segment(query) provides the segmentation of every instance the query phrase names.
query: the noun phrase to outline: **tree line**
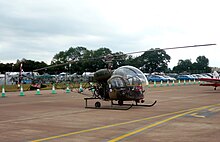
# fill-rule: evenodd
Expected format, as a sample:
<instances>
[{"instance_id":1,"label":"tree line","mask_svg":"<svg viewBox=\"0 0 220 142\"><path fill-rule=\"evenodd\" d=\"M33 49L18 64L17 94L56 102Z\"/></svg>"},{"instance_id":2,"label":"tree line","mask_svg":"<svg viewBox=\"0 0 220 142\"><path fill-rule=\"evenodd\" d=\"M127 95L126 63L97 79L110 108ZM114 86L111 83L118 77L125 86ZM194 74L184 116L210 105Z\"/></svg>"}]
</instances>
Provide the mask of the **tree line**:
<instances>
[{"instance_id":1,"label":"tree line","mask_svg":"<svg viewBox=\"0 0 220 142\"><path fill-rule=\"evenodd\" d=\"M100 48L96 50L89 50L84 47L71 47L65 51L60 51L59 53L55 54L52 60L50 65L54 65L59 64L66 63L70 61L75 61L74 63L63 66L54 67L39 71L40 74L46 73L53 74L58 74L62 72L69 72L70 74L74 73L81 74L84 72L94 72L99 69L106 68L106 64L101 57L109 55L114 55L113 65L113 69L117 68L124 65L129 65L134 66L147 73L158 72L164 72L168 73L172 72L179 73L185 72L192 73L200 73L209 72L212 70L209 66L209 59L204 56L197 57L196 62L192 63L190 59L183 60L179 60L177 65L173 67L173 69L168 68L168 63L170 62L171 58L166 52L165 50L156 48L157 49L151 49L143 53L142 55L135 57L131 55L127 55L122 52L111 53L113 52L110 49L106 48ZM45 62L41 61L42 62L31 60L24 59L18 60L15 64L11 63L5 63L7 64L0 63L0 73L11 72L20 72L20 65L22 62L23 66L22 67L25 72L33 71L33 70L49 66Z\"/></svg>"}]
</instances>

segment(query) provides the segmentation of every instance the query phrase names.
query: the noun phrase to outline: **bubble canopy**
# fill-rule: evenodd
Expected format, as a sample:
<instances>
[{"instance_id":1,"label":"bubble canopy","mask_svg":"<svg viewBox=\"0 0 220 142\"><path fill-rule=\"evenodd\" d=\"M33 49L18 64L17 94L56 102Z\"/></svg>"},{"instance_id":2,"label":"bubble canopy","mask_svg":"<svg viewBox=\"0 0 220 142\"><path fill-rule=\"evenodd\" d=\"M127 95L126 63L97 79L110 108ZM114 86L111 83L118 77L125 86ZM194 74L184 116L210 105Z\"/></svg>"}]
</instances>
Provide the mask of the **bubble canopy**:
<instances>
[{"instance_id":1,"label":"bubble canopy","mask_svg":"<svg viewBox=\"0 0 220 142\"><path fill-rule=\"evenodd\" d=\"M124 66L120 67L113 72L112 76L113 77L109 79L113 81L114 80L118 82L121 80L119 78L123 79L125 84L123 85L130 86L142 86L144 89L148 84L148 82L145 76L142 71L141 71L135 67L131 66ZM120 82L119 84L121 84Z\"/></svg>"}]
</instances>

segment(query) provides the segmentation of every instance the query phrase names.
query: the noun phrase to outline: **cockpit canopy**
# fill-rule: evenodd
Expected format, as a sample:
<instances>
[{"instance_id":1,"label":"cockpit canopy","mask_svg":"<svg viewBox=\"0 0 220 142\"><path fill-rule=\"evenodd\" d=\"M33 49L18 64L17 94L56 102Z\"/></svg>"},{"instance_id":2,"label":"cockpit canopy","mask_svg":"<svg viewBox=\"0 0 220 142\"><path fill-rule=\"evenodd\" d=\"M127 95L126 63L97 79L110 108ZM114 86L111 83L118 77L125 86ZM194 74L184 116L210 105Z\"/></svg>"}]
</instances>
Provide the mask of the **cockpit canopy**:
<instances>
[{"instance_id":1,"label":"cockpit canopy","mask_svg":"<svg viewBox=\"0 0 220 142\"><path fill-rule=\"evenodd\" d=\"M148 86L148 82L143 72L136 68L132 66L123 66L121 67L120 67L114 71L111 77L108 81L109 84L111 84L111 87L114 88L127 87L138 86L142 86L142 88L146 88Z\"/></svg>"}]
</instances>

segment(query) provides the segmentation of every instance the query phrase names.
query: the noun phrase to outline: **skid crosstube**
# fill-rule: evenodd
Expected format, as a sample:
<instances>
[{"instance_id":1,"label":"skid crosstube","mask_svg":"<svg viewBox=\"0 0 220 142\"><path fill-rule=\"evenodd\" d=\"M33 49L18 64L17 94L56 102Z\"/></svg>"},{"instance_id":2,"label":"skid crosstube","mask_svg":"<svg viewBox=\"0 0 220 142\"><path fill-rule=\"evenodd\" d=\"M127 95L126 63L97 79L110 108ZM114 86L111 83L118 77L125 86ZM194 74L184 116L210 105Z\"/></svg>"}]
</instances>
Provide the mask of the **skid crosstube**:
<instances>
[{"instance_id":1,"label":"skid crosstube","mask_svg":"<svg viewBox=\"0 0 220 142\"><path fill-rule=\"evenodd\" d=\"M137 104L132 104L134 106L139 106L146 107L150 107L154 106L157 102L156 100L151 104L141 104L135 103ZM130 104L123 104L123 106L127 106L132 105ZM121 106L122 105L116 104L112 102L112 105L117 105Z\"/></svg>"}]
</instances>

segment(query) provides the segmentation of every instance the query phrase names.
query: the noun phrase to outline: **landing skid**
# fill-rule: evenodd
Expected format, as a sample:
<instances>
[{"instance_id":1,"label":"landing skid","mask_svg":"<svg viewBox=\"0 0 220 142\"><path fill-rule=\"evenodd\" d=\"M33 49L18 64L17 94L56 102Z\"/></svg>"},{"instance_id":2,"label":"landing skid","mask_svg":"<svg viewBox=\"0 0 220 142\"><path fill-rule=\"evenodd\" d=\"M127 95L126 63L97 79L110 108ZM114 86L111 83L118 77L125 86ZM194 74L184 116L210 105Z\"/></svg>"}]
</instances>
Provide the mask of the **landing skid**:
<instances>
[{"instance_id":1,"label":"landing skid","mask_svg":"<svg viewBox=\"0 0 220 142\"><path fill-rule=\"evenodd\" d=\"M141 105L137 103L136 104L135 106L141 106L146 107L150 107L154 106L157 102L157 100L156 100L151 104L141 104Z\"/></svg>"},{"instance_id":2,"label":"landing skid","mask_svg":"<svg viewBox=\"0 0 220 142\"><path fill-rule=\"evenodd\" d=\"M107 107L101 107L101 103L98 101L95 102L95 106L94 107L88 106L88 100L101 100L101 98L96 97L93 97L89 98L84 98L85 102L85 108L96 109L104 109L119 110L128 110L134 106L149 107L155 106L154 105L158 102L156 101L155 101L151 104L138 104L138 102L135 102L135 104L131 103L133 104L123 104L123 101L118 101L118 104L113 102L113 100L111 100L111 106ZM121 106L119 107L112 107L114 106ZM126 106L128 107L125 107Z\"/></svg>"},{"instance_id":3,"label":"landing skid","mask_svg":"<svg viewBox=\"0 0 220 142\"><path fill-rule=\"evenodd\" d=\"M114 110L128 110L134 105L131 104L130 106L126 107L111 107L113 106L109 107L88 107L88 106L84 108L95 109L101 109Z\"/></svg>"},{"instance_id":4,"label":"landing skid","mask_svg":"<svg viewBox=\"0 0 220 142\"><path fill-rule=\"evenodd\" d=\"M139 106L146 107L150 107L154 106L157 102L156 100L151 104L138 104L137 101L134 105L133 103L132 106ZM116 104L112 102L112 105L127 106L130 106L132 104Z\"/></svg>"},{"instance_id":5,"label":"landing skid","mask_svg":"<svg viewBox=\"0 0 220 142\"><path fill-rule=\"evenodd\" d=\"M118 110L129 110L133 105L134 104L127 105L129 107L113 107L114 103L113 105L113 101L111 101L111 106L109 107L101 107L101 103L99 101L95 102L95 106L93 107L88 106L88 100L95 100L99 99L100 101L100 98L84 98L85 102L85 108L94 109L103 109ZM121 106L125 106L126 105L121 105Z\"/></svg>"}]
</instances>

